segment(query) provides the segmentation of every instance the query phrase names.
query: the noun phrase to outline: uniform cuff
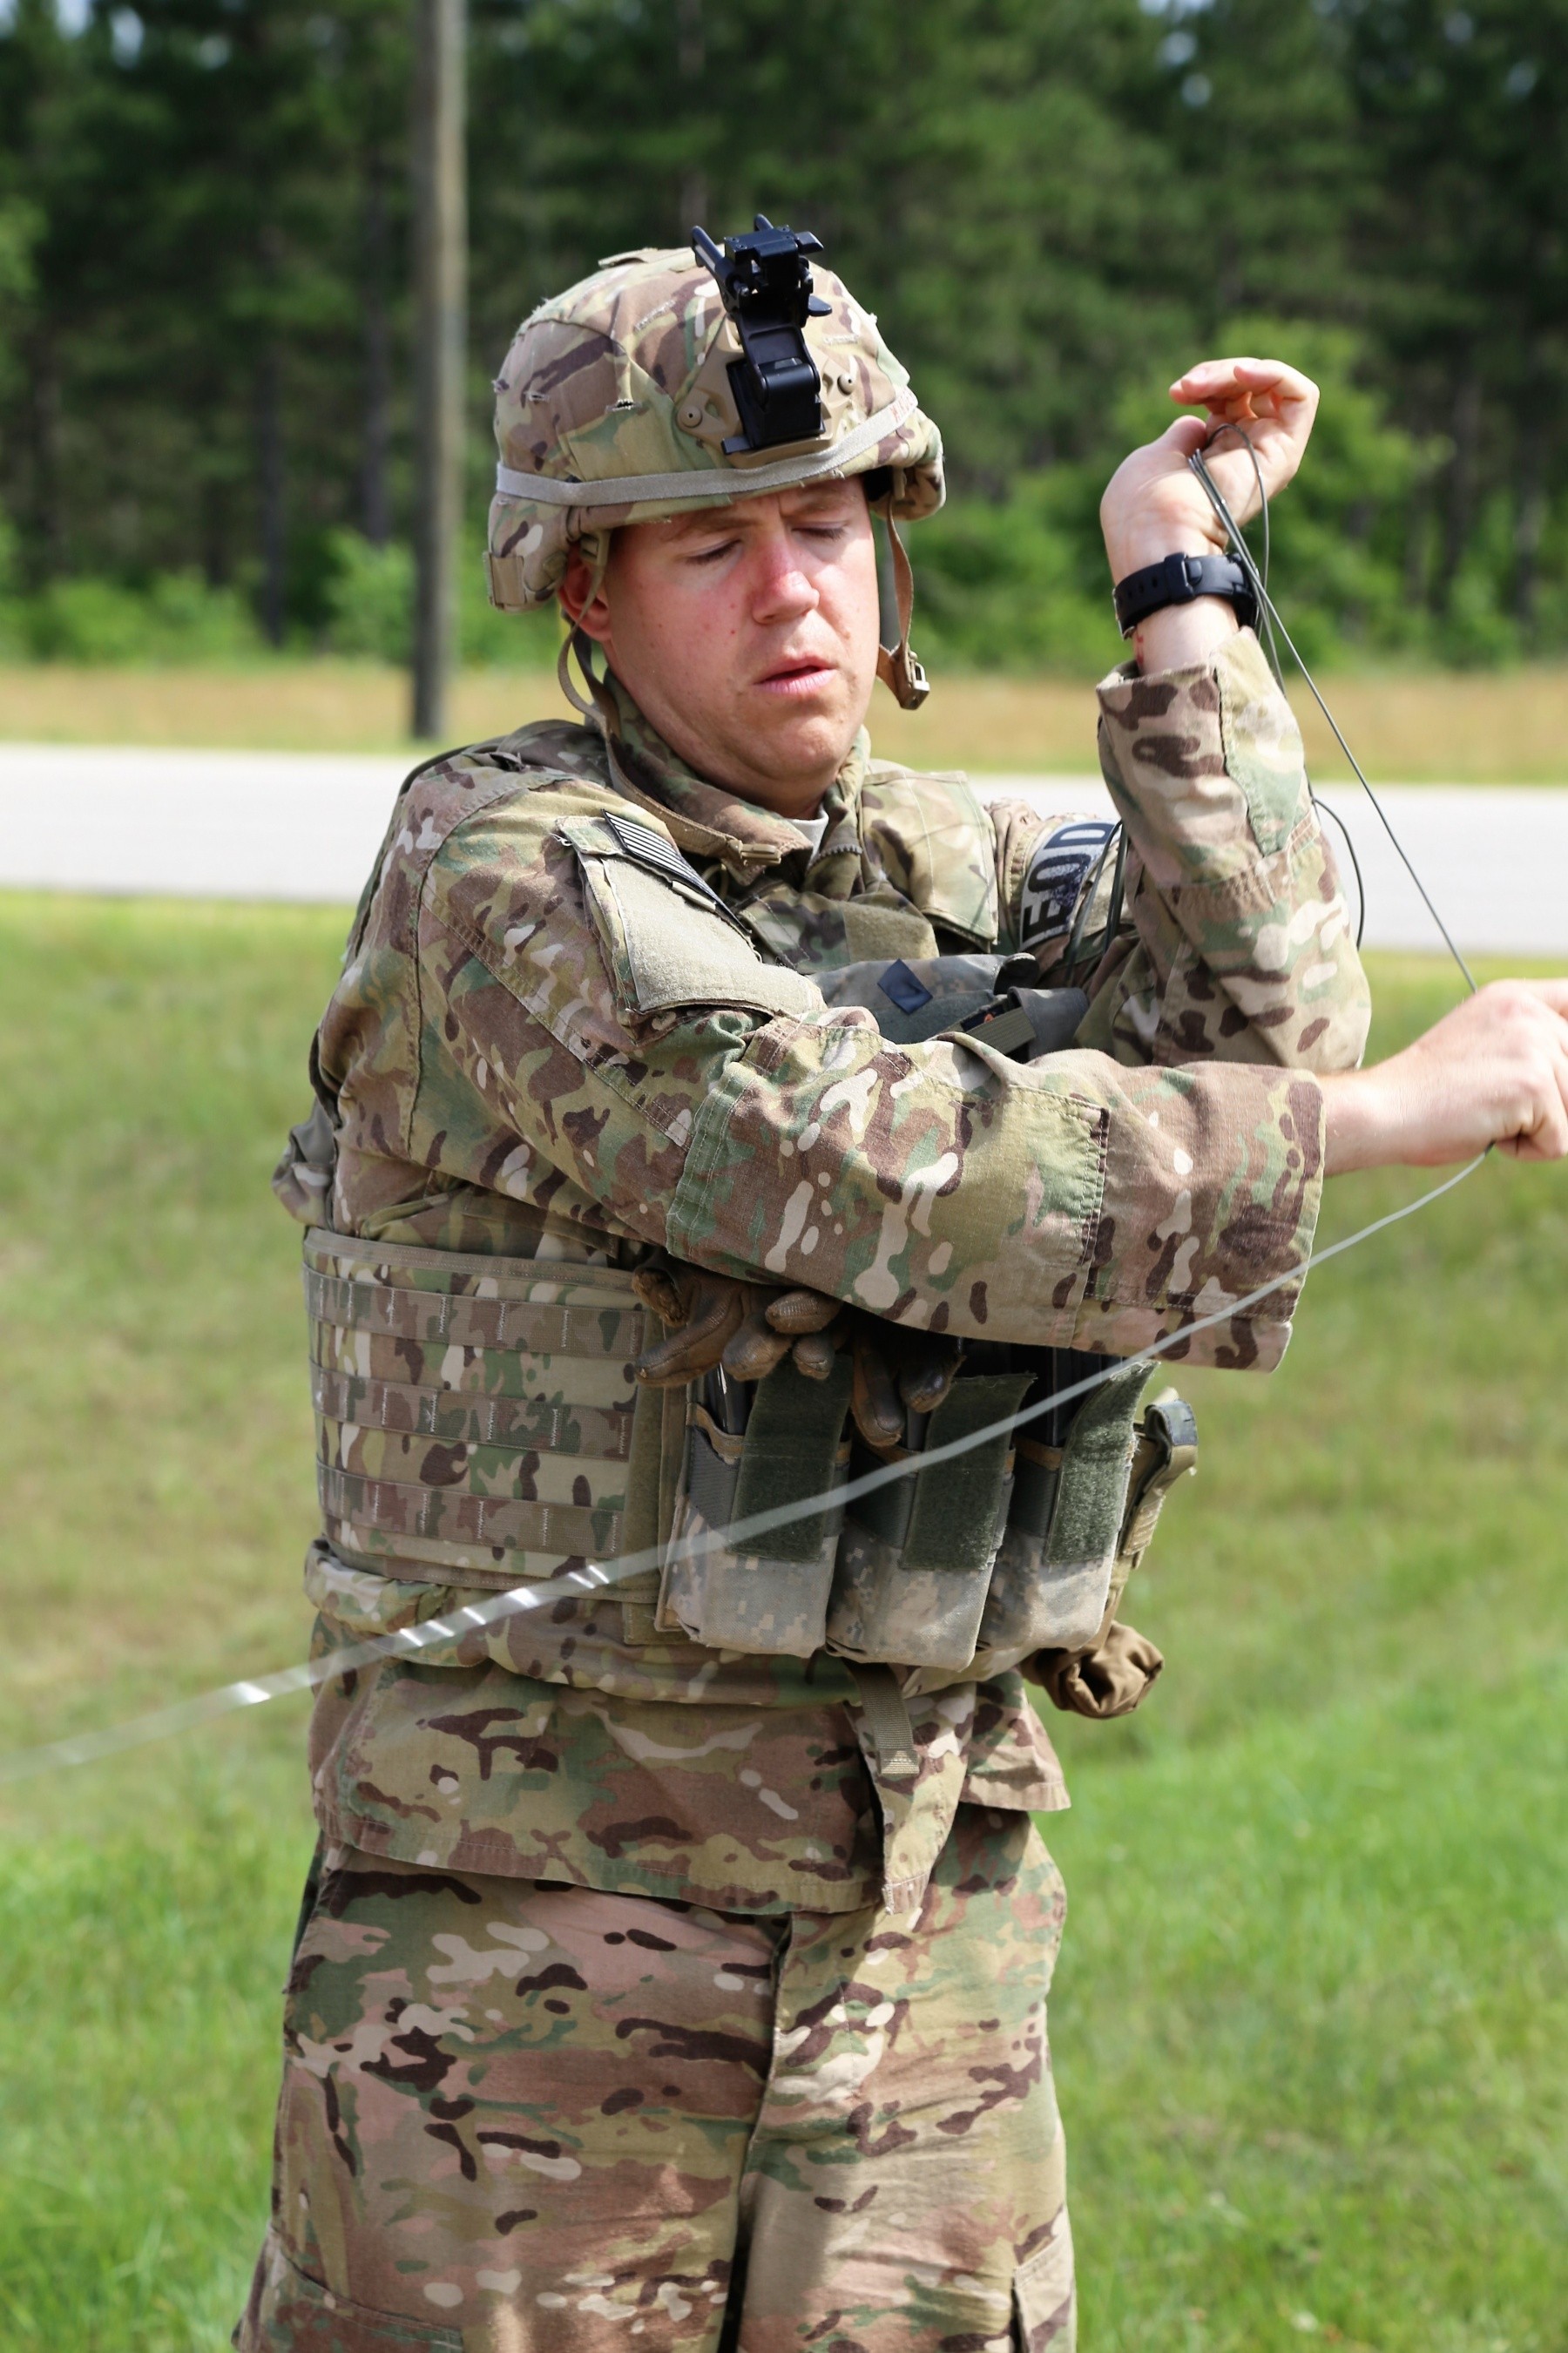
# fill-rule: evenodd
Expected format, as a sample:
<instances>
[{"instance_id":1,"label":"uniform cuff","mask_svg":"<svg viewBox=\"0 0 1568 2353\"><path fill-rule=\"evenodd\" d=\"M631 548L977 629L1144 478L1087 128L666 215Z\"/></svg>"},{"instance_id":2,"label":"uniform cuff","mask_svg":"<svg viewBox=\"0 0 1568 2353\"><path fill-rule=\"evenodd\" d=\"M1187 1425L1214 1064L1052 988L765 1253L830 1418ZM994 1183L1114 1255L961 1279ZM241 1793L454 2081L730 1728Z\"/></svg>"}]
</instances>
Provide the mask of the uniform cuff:
<instances>
[{"instance_id":1,"label":"uniform cuff","mask_svg":"<svg viewBox=\"0 0 1568 2353\"><path fill-rule=\"evenodd\" d=\"M1228 882L1283 849L1310 809L1300 732L1252 633L1245 630L1227 641L1205 663L1152 675L1120 669L1100 684L1100 752L1105 780L1156 887Z\"/></svg>"}]
</instances>

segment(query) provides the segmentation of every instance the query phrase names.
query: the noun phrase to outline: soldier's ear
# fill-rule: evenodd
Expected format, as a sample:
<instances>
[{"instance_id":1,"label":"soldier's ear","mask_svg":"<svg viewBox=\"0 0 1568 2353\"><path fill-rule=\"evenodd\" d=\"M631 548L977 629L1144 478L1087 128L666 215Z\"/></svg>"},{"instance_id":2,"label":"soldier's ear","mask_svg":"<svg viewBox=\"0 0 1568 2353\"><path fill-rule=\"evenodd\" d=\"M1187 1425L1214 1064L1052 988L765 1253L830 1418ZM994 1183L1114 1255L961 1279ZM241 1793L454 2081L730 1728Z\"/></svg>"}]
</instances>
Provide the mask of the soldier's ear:
<instances>
[{"instance_id":1,"label":"soldier's ear","mask_svg":"<svg viewBox=\"0 0 1568 2353\"><path fill-rule=\"evenodd\" d=\"M606 641L610 628L609 605L605 593L605 578L608 566L608 547L595 552L592 560L580 544L574 543L568 551L565 572L556 596L570 627L580 629L597 643Z\"/></svg>"}]
</instances>

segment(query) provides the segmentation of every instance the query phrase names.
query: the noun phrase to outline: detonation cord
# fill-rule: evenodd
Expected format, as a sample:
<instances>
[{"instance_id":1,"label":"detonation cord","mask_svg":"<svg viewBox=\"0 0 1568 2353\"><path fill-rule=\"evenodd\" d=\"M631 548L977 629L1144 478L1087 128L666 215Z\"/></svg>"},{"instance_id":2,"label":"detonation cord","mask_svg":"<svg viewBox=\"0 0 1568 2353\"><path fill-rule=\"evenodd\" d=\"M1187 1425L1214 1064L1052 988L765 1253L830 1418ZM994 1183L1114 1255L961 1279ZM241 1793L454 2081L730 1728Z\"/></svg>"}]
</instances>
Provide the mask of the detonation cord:
<instances>
[{"instance_id":1,"label":"detonation cord","mask_svg":"<svg viewBox=\"0 0 1568 2353\"><path fill-rule=\"evenodd\" d=\"M380 1635L258 1678L234 1682L125 1722L0 1757L0 1787L111 1757L392 1659L405 1659L468 1637L565 1598L567 1588L592 1595L665 1565L670 1558L697 1559L717 1550L735 1551L799 1520L837 1511L895 1481L948 1462L1094 1390L1134 1362L1152 1365L1201 1333L1215 1328L1442 1198L1484 1165L1484 1153L1419 1198L1309 1255L1301 1265L1107 1366L963 1437L870 1471L836 1488L659 1547L593 1563L533 1586L520 1585L385 1635ZM1263 564L1260 571L1200 450L1188 459L1258 597L1272 668L1283 685L1274 632L1279 631L1472 992L1478 985L1268 595L1269 533L1268 495L1257 451L1243 427L1226 424L1210 438L1233 431L1247 447L1257 480L1263 531ZM1360 890L1362 875L1348 832L1338 817Z\"/></svg>"},{"instance_id":2,"label":"detonation cord","mask_svg":"<svg viewBox=\"0 0 1568 2353\"><path fill-rule=\"evenodd\" d=\"M1259 612L1268 659L1282 694L1286 690L1274 625L1274 608L1267 594L1270 566L1271 539L1268 495L1257 449L1250 435L1238 424L1223 424L1210 436L1210 445L1225 432L1232 432L1244 443L1252 465L1258 491L1263 543L1262 560L1256 585L1259 595ZM1357 898L1356 946L1359 952L1363 943L1367 911L1364 882L1352 836L1343 818L1317 794L1309 778L1309 793L1316 811L1331 821L1341 836L1355 881ZM1234 546L1240 536L1233 522L1226 525ZM1202 482L1207 470L1194 467Z\"/></svg>"},{"instance_id":3,"label":"detonation cord","mask_svg":"<svg viewBox=\"0 0 1568 2353\"><path fill-rule=\"evenodd\" d=\"M1186 462L1204 489L1226 536L1233 554L1243 568L1254 590L1268 635L1271 662L1278 678L1281 673L1272 634L1277 628L1357 779L1373 808L1472 994L1479 990L1474 976L1397 834L1384 806L1363 770L1269 595L1265 572L1260 573L1239 527L1199 449ZM1268 561L1268 501L1258 455L1250 437L1240 425L1223 424L1212 434L1210 445L1225 432L1235 433L1247 448L1258 480L1265 533L1265 568ZM1352 846L1352 857L1360 887L1362 875ZM1341 826L1349 845L1348 829Z\"/></svg>"}]
</instances>

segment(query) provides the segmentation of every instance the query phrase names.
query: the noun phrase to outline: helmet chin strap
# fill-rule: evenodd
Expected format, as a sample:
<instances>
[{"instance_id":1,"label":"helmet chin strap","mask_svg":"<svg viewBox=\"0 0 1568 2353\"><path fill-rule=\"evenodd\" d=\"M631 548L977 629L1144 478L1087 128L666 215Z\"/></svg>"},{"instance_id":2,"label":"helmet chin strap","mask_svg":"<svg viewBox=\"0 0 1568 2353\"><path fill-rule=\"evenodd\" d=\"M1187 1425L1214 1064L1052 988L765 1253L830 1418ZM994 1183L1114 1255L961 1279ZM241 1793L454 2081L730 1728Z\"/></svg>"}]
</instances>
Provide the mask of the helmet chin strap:
<instances>
[{"instance_id":1,"label":"helmet chin strap","mask_svg":"<svg viewBox=\"0 0 1568 2353\"><path fill-rule=\"evenodd\" d=\"M573 624L557 657L557 679L565 698L591 727L596 728L604 741L611 781L628 799L644 799L626 777L616 753L620 719L614 698L595 667L596 642L577 622ZM595 543L591 560L588 587L578 610L587 610L602 588L609 559L613 533L605 531L592 535ZM589 694L586 701L579 691L572 672L573 659ZM587 534L580 544L587 546Z\"/></svg>"},{"instance_id":2,"label":"helmet chin strap","mask_svg":"<svg viewBox=\"0 0 1568 2353\"><path fill-rule=\"evenodd\" d=\"M594 667L595 641L578 627L573 627L563 643L556 662L557 681L564 697L590 725L603 729L613 723L610 699ZM574 660L592 699L586 699L574 680L572 666Z\"/></svg>"},{"instance_id":3,"label":"helmet chin strap","mask_svg":"<svg viewBox=\"0 0 1568 2353\"><path fill-rule=\"evenodd\" d=\"M604 743L611 781L626 797L640 800L645 798L627 779L617 754L618 715L613 697L594 666L595 642L580 628L574 627L558 656L557 675L563 694L588 723L598 731ZM586 700L578 692L570 670L574 655L592 699Z\"/></svg>"},{"instance_id":4,"label":"helmet chin strap","mask_svg":"<svg viewBox=\"0 0 1568 2353\"><path fill-rule=\"evenodd\" d=\"M615 732L616 719L614 701L594 668L595 641L576 619L572 621L557 659L557 680L563 696L589 724L597 727L609 744ZM607 570L613 536L608 531L584 534L579 544L585 554L592 543L587 588L579 607L579 613L587 609L600 594ZM573 657L592 700L584 700L572 675Z\"/></svg>"},{"instance_id":5,"label":"helmet chin strap","mask_svg":"<svg viewBox=\"0 0 1568 2353\"><path fill-rule=\"evenodd\" d=\"M899 628L899 638L891 648L879 647L877 674L903 709L912 711L921 706L930 693L930 684L922 666L909 642L913 599L913 575L908 554L890 509L890 496L878 506L889 535Z\"/></svg>"}]
</instances>

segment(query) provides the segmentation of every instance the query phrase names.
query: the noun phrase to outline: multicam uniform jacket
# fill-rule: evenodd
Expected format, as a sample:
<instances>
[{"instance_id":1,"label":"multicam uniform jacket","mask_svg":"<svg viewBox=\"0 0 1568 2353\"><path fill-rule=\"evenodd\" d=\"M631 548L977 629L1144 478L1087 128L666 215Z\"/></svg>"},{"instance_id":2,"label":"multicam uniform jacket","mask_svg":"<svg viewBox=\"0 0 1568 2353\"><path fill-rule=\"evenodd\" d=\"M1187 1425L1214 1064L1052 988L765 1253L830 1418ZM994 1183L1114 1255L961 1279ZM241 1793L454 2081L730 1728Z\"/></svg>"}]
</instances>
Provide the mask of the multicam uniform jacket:
<instances>
[{"instance_id":1,"label":"multicam uniform jacket","mask_svg":"<svg viewBox=\"0 0 1568 2353\"><path fill-rule=\"evenodd\" d=\"M615 777L601 733L550 722L419 770L401 798L316 1044L314 1069L337 1131L331 1176L286 1155L278 1190L301 1221L376 1241L551 1261L563 1276L637 1265L653 1246L728 1273L817 1288L889 1318L971 1336L1129 1354L1301 1267L1310 1247L1322 1176L1321 1071L1352 1065L1364 1044L1368 1003L1333 866L1308 796L1298 733L1249 635L1205 667L1156 678L1116 674L1100 688L1100 763L1127 832L1121 923L1099 944L1078 1046L1026 1065L954 1038L893 1047L863 1008L826 1005L809 976L868 957L1031 950L1052 982L1109 901L1103 826L1045 818L1021 803L980 804L960 776L920 776L871 760L862 736L826 797L821 843L696 776L652 733L617 684ZM328 1841L415 1864L550 1880L760 1914L915 1903L961 1801L1038 1810L1066 1803L1058 1767L1015 1673L914 1699L919 1778L897 1790L879 1777L859 1687L841 1660L733 1657L657 1632L646 1597L563 1589L557 1603L322 1685L311 1734L316 1806ZM329 1521L306 1566L321 1652L449 1611L464 1580L414 1562L343 1561ZM665 834L737 919L696 905L675 976L639 944L610 817ZM1296 1282L1171 1351L1190 1360L1268 1370L1285 1348Z\"/></svg>"}]
</instances>

